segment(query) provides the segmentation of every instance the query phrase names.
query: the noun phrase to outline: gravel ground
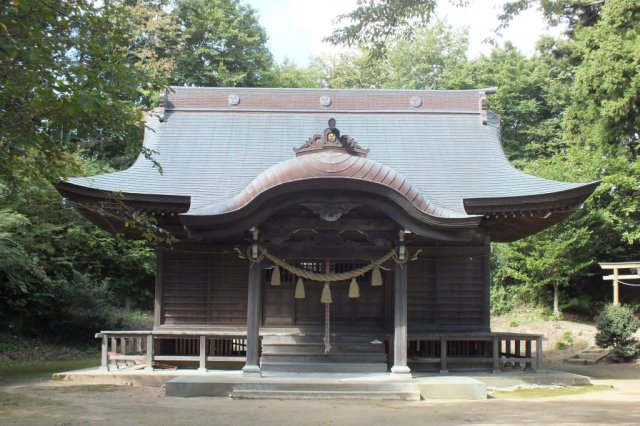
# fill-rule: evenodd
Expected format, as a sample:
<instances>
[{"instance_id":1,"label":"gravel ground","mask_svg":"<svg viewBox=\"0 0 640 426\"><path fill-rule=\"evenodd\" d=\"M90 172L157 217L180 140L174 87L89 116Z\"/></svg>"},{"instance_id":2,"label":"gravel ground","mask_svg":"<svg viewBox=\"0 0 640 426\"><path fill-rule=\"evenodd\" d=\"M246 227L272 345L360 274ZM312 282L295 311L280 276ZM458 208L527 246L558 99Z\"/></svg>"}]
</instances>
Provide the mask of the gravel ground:
<instances>
[{"instance_id":1,"label":"gravel ground","mask_svg":"<svg viewBox=\"0 0 640 426\"><path fill-rule=\"evenodd\" d=\"M427 424L450 425L470 424L485 425L538 424L557 425L598 425L602 424L635 425L640 424L640 379L627 380L595 380L594 384L612 386L613 389L579 395L533 398L501 397L478 401L431 401L409 402L363 401L283 401L279 400L261 401L233 400L225 398L188 398L166 397L162 388L117 386L62 386L57 383L25 383L0 388L0 424L34 425L137 424L170 425L356 425L384 424L421 425Z\"/></svg>"}]
</instances>

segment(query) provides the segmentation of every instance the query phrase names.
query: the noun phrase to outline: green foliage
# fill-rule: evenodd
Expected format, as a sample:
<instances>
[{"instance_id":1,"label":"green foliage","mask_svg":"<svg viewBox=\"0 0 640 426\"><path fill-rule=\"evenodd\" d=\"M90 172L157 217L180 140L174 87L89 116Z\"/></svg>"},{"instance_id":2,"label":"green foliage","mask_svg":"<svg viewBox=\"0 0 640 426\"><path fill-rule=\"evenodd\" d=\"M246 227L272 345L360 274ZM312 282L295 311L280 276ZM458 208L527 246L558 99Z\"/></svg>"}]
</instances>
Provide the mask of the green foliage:
<instances>
[{"instance_id":1,"label":"green foliage","mask_svg":"<svg viewBox=\"0 0 640 426\"><path fill-rule=\"evenodd\" d=\"M415 28L412 40L400 39L388 45L385 57L375 57L372 51L362 50L357 53L340 54L314 58L308 70L319 78L319 86L333 88L398 89L436 89L442 87L441 78L450 68L461 68L465 63L469 37L465 31L455 31L443 22L436 22L433 26Z\"/></svg>"},{"instance_id":2,"label":"green foliage","mask_svg":"<svg viewBox=\"0 0 640 426\"><path fill-rule=\"evenodd\" d=\"M0 9L0 85L0 180L15 187L22 179L41 178L55 182L62 176L78 172L78 157L72 154L80 149L88 149L95 153L106 153L110 159L114 151L104 150L106 145L139 146L143 110L149 106L151 93L159 92L164 83L158 74L150 72L148 67L136 66L142 62L140 40L150 34L133 34L132 29L139 18L120 2L105 2L100 6L95 2L80 0L67 1L53 0L49 1L5 1ZM146 62L153 62L151 57Z\"/></svg>"},{"instance_id":3,"label":"green foliage","mask_svg":"<svg viewBox=\"0 0 640 426\"><path fill-rule=\"evenodd\" d=\"M128 308L150 308L154 285L154 252L145 241L129 241L93 227L69 208L63 208L59 194L48 184L68 175L102 173L125 167L139 154L143 131L142 112L155 104L156 96L168 83L214 85L258 85L272 77L271 57L265 46L266 37L252 10L235 0L121 0L105 2L51 0L47 1L5 1L0 8L0 295L0 327L13 333L71 341L92 341L96 330L133 326L149 321L129 321ZM142 227L148 237L156 240L159 229L144 215L129 216L131 226Z\"/></svg>"},{"instance_id":4,"label":"green foliage","mask_svg":"<svg viewBox=\"0 0 640 426\"><path fill-rule=\"evenodd\" d=\"M39 360L18 362L6 361L0 365L0 384L6 384L12 382L17 382L40 377L50 379L52 374L62 372L94 367L99 366L100 362L98 358L87 358L89 359L45 361ZM3 395L0 392L0 404L2 404L2 399ZM12 394L4 394L7 396Z\"/></svg>"},{"instance_id":5,"label":"green foliage","mask_svg":"<svg viewBox=\"0 0 640 426\"><path fill-rule=\"evenodd\" d=\"M508 42L504 47L494 48L490 54L457 66L450 66L443 69L440 88L453 89L465 89L489 87L498 87L497 92L488 97L489 108L501 116L501 134L504 148L509 159L517 164L525 164L533 159L551 156L564 147L561 127L563 110L568 102L569 87L566 83L569 65L552 58L549 50L553 49L553 42L547 40L539 44L541 51L537 56L527 58Z\"/></svg>"},{"instance_id":6,"label":"green foliage","mask_svg":"<svg viewBox=\"0 0 640 426\"><path fill-rule=\"evenodd\" d=\"M592 251L593 246L590 242L590 231L586 226L576 227L564 224L559 224L542 232L518 241L507 244L493 244L495 269L494 278L494 292L497 287L505 287L506 291L515 291L521 302L534 303L547 303L549 293L548 289L555 286L567 286L574 277L586 272L593 262Z\"/></svg>"},{"instance_id":7,"label":"green foliage","mask_svg":"<svg viewBox=\"0 0 640 426\"><path fill-rule=\"evenodd\" d=\"M176 51L175 67L171 76L171 83L176 85L197 86L246 86L251 87L264 85L268 82L269 72L273 65L271 54L266 46L267 37L265 31L259 24L255 11L248 6L243 5L237 0L176 0L174 14L184 32L184 40Z\"/></svg>"},{"instance_id":8,"label":"green foliage","mask_svg":"<svg viewBox=\"0 0 640 426\"><path fill-rule=\"evenodd\" d=\"M576 27L581 26L593 25L599 18L600 11L605 1L596 0L510 0L503 4L503 11L498 16L500 24L497 30L498 33L509 25L512 19L523 11L534 7L541 12L546 20L551 25L557 25L561 23L567 24L567 32L570 36Z\"/></svg>"},{"instance_id":9,"label":"green foliage","mask_svg":"<svg viewBox=\"0 0 640 426\"><path fill-rule=\"evenodd\" d=\"M520 303L519 291L522 287L513 286L513 288L502 285L493 285L490 294L490 303L492 315L504 315L508 313L518 306Z\"/></svg>"},{"instance_id":10,"label":"green foliage","mask_svg":"<svg viewBox=\"0 0 640 426\"><path fill-rule=\"evenodd\" d=\"M617 305L608 305L603 310L595 319L596 325L598 332L595 337L597 345L604 348L613 348L615 354L623 360L629 360L635 358L640 352L640 348L638 340L634 338L634 334L640 327L640 322L631 309L625 306Z\"/></svg>"},{"instance_id":11,"label":"green foliage","mask_svg":"<svg viewBox=\"0 0 640 426\"><path fill-rule=\"evenodd\" d=\"M414 33L414 29L429 22L437 6L437 0L358 0L356 9L348 13L338 16L336 20L339 23L349 23L343 27L336 30L325 40L335 45L357 46L370 51L373 57L377 59L384 57L390 42L401 38L410 39ZM451 3L462 5L467 4L466 0L450 0Z\"/></svg>"},{"instance_id":12,"label":"green foliage","mask_svg":"<svg viewBox=\"0 0 640 426\"><path fill-rule=\"evenodd\" d=\"M572 395L580 395L588 393L612 390L614 387L607 385L591 385L587 386L576 386L570 387L564 386L548 387L520 388L515 390L501 391L495 391L491 392L491 397L496 398L544 398L565 396Z\"/></svg>"},{"instance_id":13,"label":"green foliage","mask_svg":"<svg viewBox=\"0 0 640 426\"><path fill-rule=\"evenodd\" d=\"M401 39L391 45L388 51L386 60L382 62L381 66L387 73L380 87L390 89L438 89L443 87L442 77L445 72L463 67L467 60L466 53L469 43L467 30L457 31L443 21L438 21L428 27L414 29L414 36L410 39Z\"/></svg>"},{"instance_id":14,"label":"green foliage","mask_svg":"<svg viewBox=\"0 0 640 426\"><path fill-rule=\"evenodd\" d=\"M569 348L573 345L574 341L574 337L570 331L565 331L558 340L555 345L555 349L560 350L564 350Z\"/></svg>"},{"instance_id":15,"label":"green foliage","mask_svg":"<svg viewBox=\"0 0 640 426\"><path fill-rule=\"evenodd\" d=\"M566 299L561 303L560 307L562 311L569 310L580 314L587 315L591 314L593 310L594 304L595 306L594 299L590 294L580 294L577 296Z\"/></svg>"},{"instance_id":16,"label":"green foliage","mask_svg":"<svg viewBox=\"0 0 640 426\"><path fill-rule=\"evenodd\" d=\"M320 88L321 76L318 69L310 67L305 68L301 68L291 61L287 59L285 59L282 64L277 64L275 67L272 78L272 87L295 88Z\"/></svg>"},{"instance_id":17,"label":"green foliage","mask_svg":"<svg viewBox=\"0 0 640 426\"><path fill-rule=\"evenodd\" d=\"M567 124L572 136L577 140L591 144L603 144L611 148L611 155L622 155L632 161L637 161L640 138L639 130L640 126L640 5L637 1L627 0L611 0L603 3L600 20L592 27L579 28L576 32L575 54L583 59L576 73L574 91L574 102L567 112Z\"/></svg>"},{"instance_id":18,"label":"green foliage","mask_svg":"<svg viewBox=\"0 0 640 426\"><path fill-rule=\"evenodd\" d=\"M97 229L82 219L72 210L63 208L59 195L47 183L39 182L23 188L20 193L0 198L0 294L0 323L3 329L22 334L47 336L64 340L91 340L96 330L120 326L121 319L113 311L113 305L151 306L154 282L153 277L154 252L142 242L125 240Z\"/></svg>"}]
</instances>

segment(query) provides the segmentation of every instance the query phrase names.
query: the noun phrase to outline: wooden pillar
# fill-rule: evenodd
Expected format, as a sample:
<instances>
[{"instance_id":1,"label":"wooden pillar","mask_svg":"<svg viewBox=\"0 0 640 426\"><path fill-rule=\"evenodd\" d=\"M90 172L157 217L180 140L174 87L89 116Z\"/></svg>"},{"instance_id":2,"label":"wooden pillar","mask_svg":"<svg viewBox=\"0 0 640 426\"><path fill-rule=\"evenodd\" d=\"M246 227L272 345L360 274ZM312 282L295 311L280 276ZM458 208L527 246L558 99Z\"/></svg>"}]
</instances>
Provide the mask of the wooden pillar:
<instances>
[{"instance_id":1,"label":"wooden pillar","mask_svg":"<svg viewBox=\"0 0 640 426\"><path fill-rule=\"evenodd\" d=\"M207 339L205 335L201 335L199 339L199 366L198 371L205 372L206 372L206 349Z\"/></svg>"},{"instance_id":2,"label":"wooden pillar","mask_svg":"<svg viewBox=\"0 0 640 426\"><path fill-rule=\"evenodd\" d=\"M444 374L448 373L447 358L447 347L448 345L447 340L445 336L441 336L440 343L441 341L440 350L440 374Z\"/></svg>"},{"instance_id":3,"label":"wooden pillar","mask_svg":"<svg viewBox=\"0 0 640 426\"><path fill-rule=\"evenodd\" d=\"M619 285L618 280L619 272L617 267L614 267L614 271L613 273L614 277L613 282L613 304L615 305L619 305Z\"/></svg>"},{"instance_id":4,"label":"wooden pillar","mask_svg":"<svg viewBox=\"0 0 640 426\"><path fill-rule=\"evenodd\" d=\"M395 374L409 374L410 370L407 364L407 264L401 265L396 263L394 266L394 357L393 366L390 371Z\"/></svg>"},{"instance_id":5,"label":"wooden pillar","mask_svg":"<svg viewBox=\"0 0 640 426\"><path fill-rule=\"evenodd\" d=\"M103 336L102 334L101 355L101 365L99 369L101 371L108 371L108 338L106 334L104 334Z\"/></svg>"},{"instance_id":6,"label":"wooden pillar","mask_svg":"<svg viewBox=\"0 0 640 426\"><path fill-rule=\"evenodd\" d=\"M490 300L491 276L491 251L490 236L487 234L484 239L485 249L483 265L483 309L483 327L486 331L490 331L491 325L491 304Z\"/></svg>"},{"instance_id":7,"label":"wooden pillar","mask_svg":"<svg viewBox=\"0 0 640 426\"><path fill-rule=\"evenodd\" d=\"M516 367L516 363L518 368L522 367L522 363L519 360L521 357L521 340L517 337L514 341L514 357L519 361L514 362L514 367Z\"/></svg>"},{"instance_id":8,"label":"wooden pillar","mask_svg":"<svg viewBox=\"0 0 640 426\"><path fill-rule=\"evenodd\" d=\"M531 370L532 366L532 364L530 360L532 356L532 343L530 339L527 339L525 343L525 356L528 360L525 364L525 370Z\"/></svg>"},{"instance_id":9,"label":"wooden pillar","mask_svg":"<svg viewBox=\"0 0 640 426\"><path fill-rule=\"evenodd\" d=\"M536 338L536 355L535 370L536 372L540 372L542 370L543 362L542 339L542 336Z\"/></svg>"},{"instance_id":10,"label":"wooden pillar","mask_svg":"<svg viewBox=\"0 0 640 426\"><path fill-rule=\"evenodd\" d=\"M146 337L146 365L145 370L153 370L154 347L154 342L153 335L149 333Z\"/></svg>"},{"instance_id":11,"label":"wooden pillar","mask_svg":"<svg viewBox=\"0 0 640 426\"><path fill-rule=\"evenodd\" d=\"M492 349L493 373L499 373L500 371L500 357L501 341L498 336L494 335L492 339Z\"/></svg>"},{"instance_id":12,"label":"wooden pillar","mask_svg":"<svg viewBox=\"0 0 640 426\"><path fill-rule=\"evenodd\" d=\"M261 314L261 284L262 262L251 263L249 270L248 287L247 321L246 363L242 370L244 375L260 375L259 357L260 347L260 339L259 334Z\"/></svg>"},{"instance_id":13,"label":"wooden pillar","mask_svg":"<svg viewBox=\"0 0 640 426\"><path fill-rule=\"evenodd\" d=\"M509 339L505 339L505 357L510 361L506 361L504 365L506 367L512 367L513 365L511 362L512 355L511 346L511 340Z\"/></svg>"},{"instance_id":14,"label":"wooden pillar","mask_svg":"<svg viewBox=\"0 0 640 426\"><path fill-rule=\"evenodd\" d=\"M163 296L162 292L163 288L163 274L164 252L160 249L156 247L156 272L155 283L154 306L154 329L159 328L162 322L162 300Z\"/></svg>"}]
</instances>

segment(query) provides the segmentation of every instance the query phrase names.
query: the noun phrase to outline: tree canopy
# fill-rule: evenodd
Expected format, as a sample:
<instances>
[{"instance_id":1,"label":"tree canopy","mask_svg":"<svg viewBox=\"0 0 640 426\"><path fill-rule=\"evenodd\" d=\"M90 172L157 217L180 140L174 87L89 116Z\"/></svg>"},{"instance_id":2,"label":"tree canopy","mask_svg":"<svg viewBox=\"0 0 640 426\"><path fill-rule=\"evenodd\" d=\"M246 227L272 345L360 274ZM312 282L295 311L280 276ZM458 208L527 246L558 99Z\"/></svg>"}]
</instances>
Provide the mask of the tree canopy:
<instances>
[{"instance_id":1,"label":"tree canopy","mask_svg":"<svg viewBox=\"0 0 640 426\"><path fill-rule=\"evenodd\" d=\"M266 46L267 37L265 31L259 24L255 11L249 7L241 4L239 0L176 0L173 14L184 32L184 37L177 50L175 58L175 66L170 79L171 84L193 86L246 86L251 87L264 85L268 81L269 73L273 65L271 53Z\"/></svg>"},{"instance_id":2,"label":"tree canopy","mask_svg":"<svg viewBox=\"0 0 640 426\"><path fill-rule=\"evenodd\" d=\"M0 324L5 332L46 334L50 329L66 330L67 336L89 340L96 329L120 326L111 306L149 307L153 291L154 250L144 241L128 241L90 226L69 207L64 208L59 195L50 184L70 175L88 175L126 168L141 150L144 111L151 109L168 84L259 85L273 77L273 64L266 46L266 36L253 11L236 0L116 0L105 2L82 0L1 0L0 5L0 295ZM190 62L191 56L201 61Z\"/></svg>"},{"instance_id":3,"label":"tree canopy","mask_svg":"<svg viewBox=\"0 0 640 426\"><path fill-rule=\"evenodd\" d=\"M410 38L414 33L414 28L419 27L431 20L437 6L437 0L358 0L356 10L340 15L336 19L336 23L346 23L343 27L337 29L325 40L335 45L356 46L369 51L376 59L384 56L390 43L400 38ZM465 5L468 0L450 0L450 4Z\"/></svg>"}]
</instances>

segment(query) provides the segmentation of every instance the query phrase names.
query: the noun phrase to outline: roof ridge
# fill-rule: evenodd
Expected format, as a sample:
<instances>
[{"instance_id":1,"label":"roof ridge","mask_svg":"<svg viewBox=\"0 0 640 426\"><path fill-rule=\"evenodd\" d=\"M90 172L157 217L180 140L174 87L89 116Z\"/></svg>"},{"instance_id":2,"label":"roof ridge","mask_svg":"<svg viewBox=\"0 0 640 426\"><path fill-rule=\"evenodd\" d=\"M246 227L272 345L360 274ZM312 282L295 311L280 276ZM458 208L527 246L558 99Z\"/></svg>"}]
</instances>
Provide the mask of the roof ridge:
<instances>
[{"instance_id":1,"label":"roof ridge","mask_svg":"<svg viewBox=\"0 0 640 426\"><path fill-rule=\"evenodd\" d=\"M211 111L293 111L325 111L329 112L346 111L381 111L411 113L432 113L445 112L468 113L481 113L486 110L486 94L495 92L494 88L482 89L448 90L384 90L362 89L305 89L283 88L247 88L171 87L164 93L163 106L167 111L192 110Z\"/></svg>"}]
</instances>

